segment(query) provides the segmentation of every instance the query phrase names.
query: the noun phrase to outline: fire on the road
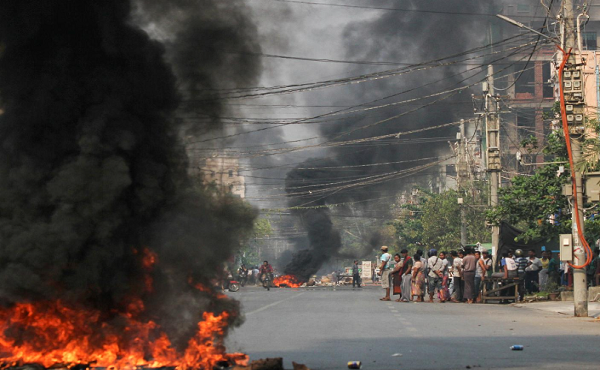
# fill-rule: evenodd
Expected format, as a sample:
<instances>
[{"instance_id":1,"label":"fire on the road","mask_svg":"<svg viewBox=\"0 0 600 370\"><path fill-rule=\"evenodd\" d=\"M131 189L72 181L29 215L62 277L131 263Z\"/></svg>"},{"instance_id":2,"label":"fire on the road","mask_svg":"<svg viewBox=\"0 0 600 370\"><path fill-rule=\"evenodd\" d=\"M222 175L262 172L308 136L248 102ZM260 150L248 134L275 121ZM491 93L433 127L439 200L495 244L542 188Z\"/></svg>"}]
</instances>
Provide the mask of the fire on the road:
<instances>
[{"instance_id":1,"label":"fire on the road","mask_svg":"<svg viewBox=\"0 0 600 370\"><path fill-rule=\"evenodd\" d=\"M280 287L286 287L297 288L301 286L302 282L296 277L292 275L284 275L282 276L276 277L273 282L275 286Z\"/></svg>"},{"instance_id":2,"label":"fire on the road","mask_svg":"<svg viewBox=\"0 0 600 370\"><path fill-rule=\"evenodd\" d=\"M2 360L1 368L11 367L34 362L47 367L58 365L69 368L78 365L122 369L173 367L183 370L190 369L211 369L217 362L226 361L242 365L248 364L248 357L244 354L227 354L223 342L233 313L225 311L215 313L204 312L185 348L175 348L166 331L154 320L148 317L143 300L136 296L127 298L122 312L108 312L74 305L60 300L50 301L22 302L0 310L0 356ZM145 279L147 292L153 291L152 280L149 273L158 261L156 254L144 248L141 254L142 265L146 273ZM214 299L228 299L223 294Z\"/></svg>"}]
</instances>

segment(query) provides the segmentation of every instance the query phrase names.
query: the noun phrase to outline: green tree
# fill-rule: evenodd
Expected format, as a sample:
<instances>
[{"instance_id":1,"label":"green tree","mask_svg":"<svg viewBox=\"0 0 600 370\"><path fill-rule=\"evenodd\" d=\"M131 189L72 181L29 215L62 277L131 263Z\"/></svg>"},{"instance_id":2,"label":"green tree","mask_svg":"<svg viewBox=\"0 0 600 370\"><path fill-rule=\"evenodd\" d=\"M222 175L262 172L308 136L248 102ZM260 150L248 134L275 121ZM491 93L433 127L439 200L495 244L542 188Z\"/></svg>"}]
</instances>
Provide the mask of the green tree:
<instances>
[{"instance_id":1,"label":"green tree","mask_svg":"<svg viewBox=\"0 0 600 370\"><path fill-rule=\"evenodd\" d=\"M259 218L255 219L253 227L250 233L247 237L247 241L243 244L238 253L238 261L247 265L256 265L260 264L258 253L258 248L266 246L266 239L274 233L270 220L264 216Z\"/></svg>"},{"instance_id":2,"label":"green tree","mask_svg":"<svg viewBox=\"0 0 600 370\"><path fill-rule=\"evenodd\" d=\"M467 241L471 243L488 241L491 237L490 233L485 226L485 204L487 200L486 192L482 191L482 184L474 183L460 193L455 190L448 190L438 194L429 193L421 189L420 196L415 204L402 205L396 213L397 217L393 222L399 241L400 246L411 250L422 249L429 247L433 247L439 250L448 250L460 248L461 222L461 206L458 202L458 198L463 198L463 207L465 207L467 230Z\"/></svg>"},{"instance_id":3,"label":"green tree","mask_svg":"<svg viewBox=\"0 0 600 370\"><path fill-rule=\"evenodd\" d=\"M559 164L551 164L537 169L532 176L517 176L512 179L511 185L500 189L498 206L488 212L487 216L489 222L499 224L502 220L523 229L524 233L520 238L525 241L542 238L548 240L561 233L568 233L571 226L570 215L566 212L568 208L567 198L562 193L562 187L568 180L568 175L564 173L557 177Z\"/></svg>"},{"instance_id":4,"label":"green tree","mask_svg":"<svg viewBox=\"0 0 600 370\"><path fill-rule=\"evenodd\" d=\"M530 176L515 176L508 187L499 190L499 205L487 213L488 221L497 224L503 220L524 230L524 234L519 238L525 241L533 239L551 239L562 233L569 233L571 229L571 212L567 197L561 194L564 185L570 183L570 168L567 163L568 157L565 139L562 131L555 131L548 136L546 145L543 151L546 156L546 161L555 162L539 168ZM577 169L584 172L598 169L598 153L600 149L597 139L586 139L584 143L584 161L575 164ZM586 220L586 238L597 239L600 234L600 225L598 221L592 220ZM598 124L596 120L589 120L588 127L598 133ZM532 140L526 140L521 144L526 148L532 145ZM564 172L558 172L562 165Z\"/></svg>"}]
</instances>

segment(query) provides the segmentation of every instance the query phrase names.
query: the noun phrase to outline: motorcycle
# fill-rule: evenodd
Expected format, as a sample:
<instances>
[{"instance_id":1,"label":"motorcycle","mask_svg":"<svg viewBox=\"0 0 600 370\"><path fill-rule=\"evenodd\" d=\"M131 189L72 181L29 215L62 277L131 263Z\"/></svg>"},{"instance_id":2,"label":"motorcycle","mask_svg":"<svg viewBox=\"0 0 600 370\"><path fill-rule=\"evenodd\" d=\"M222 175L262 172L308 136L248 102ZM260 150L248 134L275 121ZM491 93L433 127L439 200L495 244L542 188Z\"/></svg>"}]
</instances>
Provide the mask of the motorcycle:
<instances>
[{"instance_id":1,"label":"motorcycle","mask_svg":"<svg viewBox=\"0 0 600 370\"><path fill-rule=\"evenodd\" d=\"M271 283L272 279L271 274L265 273L264 272L261 276L262 283L263 287L267 289L269 292L271 285Z\"/></svg>"},{"instance_id":2,"label":"motorcycle","mask_svg":"<svg viewBox=\"0 0 600 370\"><path fill-rule=\"evenodd\" d=\"M231 274L228 274L226 278L221 281L221 287L224 291L226 289L231 292L235 292L239 291L240 287L240 285L239 281L235 280Z\"/></svg>"},{"instance_id":3,"label":"motorcycle","mask_svg":"<svg viewBox=\"0 0 600 370\"><path fill-rule=\"evenodd\" d=\"M228 290L232 292L235 292L239 291L240 287L240 283L239 282L235 280L231 280L229 284L229 286Z\"/></svg>"},{"instance_id":4,"label":"motorcycle","mask_svg":"<svg viewBox=\"0 0 600 370\"><path fill-rule=\"evenodd\" d=\"M238 279L240 283L241 286L244 287L248 280L248 270L244 270L240 269L238 271Z\"/></svg>"},{"instance_id":5,"label":"motorcycle","mask_svg":"<svg viewBox=\"0 0 600 370\"><path fill-rule=\"evenodd\" d=\"M229 283L228 290L231 292L235 292L239 291L240 287L240 282L239 282L235 280L231 277L229 281Z\"/></svg>"}]
</instances>

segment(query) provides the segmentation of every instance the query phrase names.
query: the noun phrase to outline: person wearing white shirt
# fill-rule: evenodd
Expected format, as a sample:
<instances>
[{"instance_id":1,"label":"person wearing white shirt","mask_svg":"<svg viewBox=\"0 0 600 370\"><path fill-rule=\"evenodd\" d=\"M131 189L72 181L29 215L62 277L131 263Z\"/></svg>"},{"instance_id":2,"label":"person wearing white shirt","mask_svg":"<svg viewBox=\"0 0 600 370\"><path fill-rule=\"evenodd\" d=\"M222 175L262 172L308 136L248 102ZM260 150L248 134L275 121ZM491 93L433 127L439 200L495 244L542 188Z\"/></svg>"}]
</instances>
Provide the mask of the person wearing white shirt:
<instances>
[{"instance_id":1,"label":"person wearing white shirt","mask_svg":"<svg viewBox=\"0 0 600 370\"><path fill-rule=\"evenodd\" d=\"M457 252L452 250L451 254L453 258L452 266L453 270L453 283L454 287L453 296L452 302L459 303L457 302L462 302L463 298L464 281L462 279L462 259L464 256L464 252L462 251Z\"/></svg>"},{"instance_id":2,"label":"person wearing white shirt","mask_svg":"<svg viewBox=\"0 0 600 370\"><path fill-rule=\"evenodd\" d=\"M440 294L440 302L445 302L442 283L443 277L443 269L444 267L443 260L437 256L437 250L432 248L429 252L428 269L428 290L429 294L430 302L433 302L435 292L436 288Z\"/></svg>"},{"instance_id":3,"label":"person wearing white shirt","mask_svg":"<svg viewBox=\"0 0 600 370\"><path fill-rule=\"evenodd\" d=\"M388 246L382 246L381 248L382 254L380 258L380 264L379 268L380 270L379 274L381 275L381 285L385 292L385 296L379 300L386 301L391 301L390 294L390 262L392 258L388 251Z\"/></svg>"},{"instance_id":4,"label":"person wearing white shirt","mask_svg":"<svg viewBox=\"0 0 600 370\"><path fill-rule=\"evenodd\" d=\"M542 268L542 263L540 259L536 257L535 250L531 249L528 253L529 255L527 259L527 266L525 269L525 274L524 278L525 282L525 286L526 292L530 294L539 291L539 273Z\"/></svg>"}]
</instances>

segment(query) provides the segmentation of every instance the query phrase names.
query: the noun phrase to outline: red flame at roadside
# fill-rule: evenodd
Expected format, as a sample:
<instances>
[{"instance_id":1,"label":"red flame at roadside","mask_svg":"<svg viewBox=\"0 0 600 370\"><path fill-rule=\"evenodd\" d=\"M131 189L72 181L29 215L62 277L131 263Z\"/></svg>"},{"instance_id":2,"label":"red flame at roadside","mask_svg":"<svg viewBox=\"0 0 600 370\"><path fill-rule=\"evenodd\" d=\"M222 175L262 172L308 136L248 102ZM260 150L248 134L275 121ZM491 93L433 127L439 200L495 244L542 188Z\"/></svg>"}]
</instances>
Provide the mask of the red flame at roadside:
<instances>
[{"instance_id":1,"label":"red flame at roadside","mask_svg":"<svg viewBox=\"0 0 600 370\"><path fill-rule=\"evenodd\" d=\"M97 310L76 306L59 300L51 301L24 302L0 309L0 368L19 366L26 363L35 363L48 367L59 365L69 367L77 365L89 365L95 367L110 367L118 369L133 369L137 367L175 367L181 370L192 369L211 369L218 361L230 361L242 365L248 363L248 357L244 354L227 354L224 345L224 339L232 314L228 312L204 312L194 334L189 340L185 349L179 350L175 349L168 335L157 322L144 316L145 309L143 299L133 297L128 299L124 312L112 312L108 314ZM140 255L142 266L147 273L146 286L151 291L151 270L158 261L155 254L145 249Z\"/></svg>"},{"instance_id":2,"label":"red flame at roadside","mask_svg":"<svg viewBox=\"0 0 600 370\"><path fill-rule=\"evenodd\" d=\"M273 282L275 286L280 287L286 287L297 288L301 286L302 282L296 277L292 275L284 275L282 276L276 277Z\"/></svg>"}]
</instances>

